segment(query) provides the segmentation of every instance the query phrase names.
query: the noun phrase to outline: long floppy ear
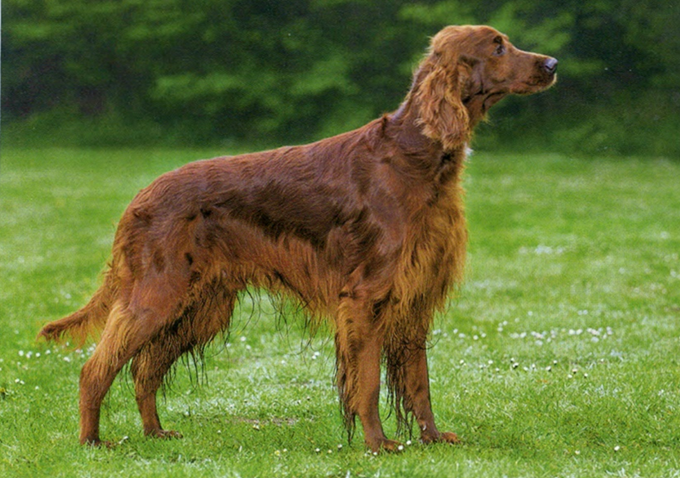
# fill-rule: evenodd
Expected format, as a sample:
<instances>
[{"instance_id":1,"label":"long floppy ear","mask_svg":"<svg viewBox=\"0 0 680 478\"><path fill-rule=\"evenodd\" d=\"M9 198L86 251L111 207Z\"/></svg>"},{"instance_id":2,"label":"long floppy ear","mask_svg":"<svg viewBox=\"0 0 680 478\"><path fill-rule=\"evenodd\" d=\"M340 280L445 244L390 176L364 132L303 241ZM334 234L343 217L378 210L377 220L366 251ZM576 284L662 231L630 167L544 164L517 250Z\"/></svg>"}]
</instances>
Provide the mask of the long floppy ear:
<instances>
[{"instance_id":1,"label":"long floppy ear","mask_svg":"<svg viewBox=\"0 0 680 478\"><path fill-rule=\"evenodd\" d=\"M461 95L467 80L467 68L458 62L458 55L448 52L444 54L433 50L429 56L424 60L416 76L415 99L419 108L419 121L423 127L423 132L427 137L441 142L445 150L450 150L469 141L471 133L469 114L462 102Z\"/></svg>"}]
</instances>

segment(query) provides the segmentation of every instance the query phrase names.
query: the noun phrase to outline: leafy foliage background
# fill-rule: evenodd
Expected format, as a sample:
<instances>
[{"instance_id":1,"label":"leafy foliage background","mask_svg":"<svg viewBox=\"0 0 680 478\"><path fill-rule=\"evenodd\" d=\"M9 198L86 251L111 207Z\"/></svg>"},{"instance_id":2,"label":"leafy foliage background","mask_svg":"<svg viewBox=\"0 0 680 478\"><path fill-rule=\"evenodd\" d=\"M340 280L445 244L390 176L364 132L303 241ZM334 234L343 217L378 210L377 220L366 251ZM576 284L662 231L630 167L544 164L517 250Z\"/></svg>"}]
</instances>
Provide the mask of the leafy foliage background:
<instances>
[{"instance_id":1,"label":"leafy foliage background","mask_svg":"<svg viewBox=\"0 0 680 478\"><path fill-rule=\"evenodd\" d=\"M2 119L9 142L41 141L86 144L145 143L191 144L243 142L269 144L307 141L355 127L397 107L409 87L411 73L427 47L428 39L446 24L485 23L504 31L518 47L555 56L561 61L559 87L531 100L507 100L491 114L493 128L483 128L478 140L482 147L525 150L529 148L606 153L676 155L680 153L677 131L680 124L680 4L663 0L595 0L497 1L285 0L7 0L3 2L2 75Z\"/></svg>"}]
</instances>

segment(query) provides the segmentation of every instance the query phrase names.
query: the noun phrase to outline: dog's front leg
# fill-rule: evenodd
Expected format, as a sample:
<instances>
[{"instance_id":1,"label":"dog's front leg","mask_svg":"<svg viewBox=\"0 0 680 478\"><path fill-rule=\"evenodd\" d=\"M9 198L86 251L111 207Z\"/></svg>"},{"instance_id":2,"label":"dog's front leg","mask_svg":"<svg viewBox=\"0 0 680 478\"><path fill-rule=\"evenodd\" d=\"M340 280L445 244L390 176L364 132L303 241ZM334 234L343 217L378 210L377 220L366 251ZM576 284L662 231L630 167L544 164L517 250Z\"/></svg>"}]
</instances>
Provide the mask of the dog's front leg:
<instances>
[{"instance_id":1,"label":"dog's front leg","mask_svg":"<svg viewBox=\"0 0 680 478\"><path fill-rule=\"evenodd\" d=\"M352 431L357 414L363 427L366 445L374 452L381 450L394 451L399 449L400 443L387 439L384 433L379 415L380 371L381 352L385 329L379 317L375 317L371 301L345 297L341 302L337 318L336 344L337 366L337 384L347 426Z\"/></svg>"},{"instance_id":2,"label":"dog's front leg","mask_svg":"<svg viewBox=\"0 0 680 478\"><path fill-rule=\"evenodd\" d=\"M425 343L412 349L408 360L404 366L405 388L404 407L414 414L420 430L422 443L440 442L459 443L458 437L453 432L440 432L435 424L431 403L426 348Z\"/></svg>"}]
</instances>

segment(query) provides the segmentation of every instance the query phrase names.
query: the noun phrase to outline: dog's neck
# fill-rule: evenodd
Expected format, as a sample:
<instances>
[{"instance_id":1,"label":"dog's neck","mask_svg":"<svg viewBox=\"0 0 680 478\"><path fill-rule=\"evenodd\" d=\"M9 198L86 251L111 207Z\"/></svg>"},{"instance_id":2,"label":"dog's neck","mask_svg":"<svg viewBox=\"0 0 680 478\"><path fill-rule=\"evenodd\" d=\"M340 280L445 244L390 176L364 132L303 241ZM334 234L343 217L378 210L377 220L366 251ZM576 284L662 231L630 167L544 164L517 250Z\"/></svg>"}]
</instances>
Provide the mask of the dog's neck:
<instances>
[{"instance_id":1,"label":"dog's neck","mask_svg":"<svg viewBox=\"0 0 680 478\"><path fill-rule=\"evenodd\" d=\"M416 162L420 165L416 168L408 168L411 172L418 171L434 185L443 186L454 183L460 180L464 165L469 149L467 143L463 143L451 150L445 150L441 142L427 137L423 132L417 107L416 108L408 98L396 112L383 116L383 126L386 135L398 144L399 148L405 155L404 160L410 163ZM392 159L399 161L396 157Z\"/></svg>"},{"instance_id":2,"label":"dog's neck","mask_svg":"<svg viewBox=\"0 0 680 478\"><path fill-rule=\"evenodd\" d=\"M438 157L444 154L444 148L440 142L427 137L423 132L423 126L420 120L420 115L417 106L415 106L411 93L402 104L397 111L387 116L390 129L394 132L395 139L403 150L409 154L421 156Z\"/></svg>"},{"instance_id":3,"label":"dog's neck","mask_svg":"<svg viewBox=\"0 0 680 478\"><path fill-rule=\"evenodd\" d=\"M431 158L435 163L442 158L449 160L453 158L464 161L468 150L468 144L464 143L450 151L445 150L441 142L427 137L423 132L423 127L417 105L413 104L412 95L409 95L399 108L394 113L385 116L388 131L404 152L411 155L423 158Z\"/></svg>"}]
</instances>

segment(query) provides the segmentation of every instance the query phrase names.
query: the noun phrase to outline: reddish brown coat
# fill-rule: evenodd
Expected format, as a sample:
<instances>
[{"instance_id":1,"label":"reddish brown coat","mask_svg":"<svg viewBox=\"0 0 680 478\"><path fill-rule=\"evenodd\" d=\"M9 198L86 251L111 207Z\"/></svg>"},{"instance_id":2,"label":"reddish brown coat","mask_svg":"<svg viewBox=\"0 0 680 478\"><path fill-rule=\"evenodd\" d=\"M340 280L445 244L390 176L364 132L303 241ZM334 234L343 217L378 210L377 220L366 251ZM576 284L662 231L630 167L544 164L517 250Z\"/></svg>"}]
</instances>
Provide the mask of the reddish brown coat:
<instances>
[{"instance_id":1,"label":"reddish brown coat","mask_svg":"<svg viewBox=\"0 0 680 478\"><path fill-rule=\"evenodd\" d=\"M489 27L447 27L433 38L430 50L416 72L411 90L399 109L356 130L307 145L195 162L163 175L138 194L123 215L116 234L110 268L102 287L82 310L45 326L40 335L54 340L67 333L79 340L102 328L99 344L81 374L81 442L98 444L100 403L121 367L131 359L136 394L145 432L156 437L179 436L161 428L154 399L165 374L181 354L199 351L219 333L227 330L238 294L252 285L288 295L304 306L313 321L329 320L334 325L337 359L337 385L348 430L352 432L357 414L362 422L366 444L373 450L398 448L398 443L385 438L378 413L381 359L385 361L388 389L401 424L411 415L418 421L423 441L458 441L454 433L440 433L435 425L430 402L425 344L435 311L442 309L450 289L463 278L467 237L461 182L471 131L493 104L509 93L525 94L545 89L555 81L555 59L516 50L503 35Z\"/></svg>"}]
</instances>

